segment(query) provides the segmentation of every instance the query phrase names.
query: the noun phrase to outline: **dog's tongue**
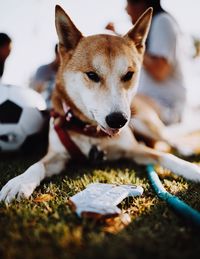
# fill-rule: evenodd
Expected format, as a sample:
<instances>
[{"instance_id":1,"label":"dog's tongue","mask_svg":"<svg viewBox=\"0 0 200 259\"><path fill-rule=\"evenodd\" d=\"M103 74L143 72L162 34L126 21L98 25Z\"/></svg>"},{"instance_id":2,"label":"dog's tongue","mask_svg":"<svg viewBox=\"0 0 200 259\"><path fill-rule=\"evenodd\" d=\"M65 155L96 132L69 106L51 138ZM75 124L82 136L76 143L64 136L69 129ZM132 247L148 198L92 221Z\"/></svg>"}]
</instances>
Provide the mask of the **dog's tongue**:
<instances>
[{"instance_id":1,"label":"dog's tongue","mask_svg":"<svg viewBox=\"0 0 200 259\"><path fill-rule=\"evenodd\" d=\"M103 131L109 135L110 136L114 136L118 134L119 133L119 129L115 129L109 128L100 127L102 131Z\"/></svg>"},{"instance_id":2,"label":"dog's tongue","mask_svg":"<svg viewBox=\"0 0 200 259\"><path fill-rule=\"evenodd\" d=\"M110 136L113 136L118 134L119 133L119 129L108 129L107 132Z\"/></svg>"}]
</instances>

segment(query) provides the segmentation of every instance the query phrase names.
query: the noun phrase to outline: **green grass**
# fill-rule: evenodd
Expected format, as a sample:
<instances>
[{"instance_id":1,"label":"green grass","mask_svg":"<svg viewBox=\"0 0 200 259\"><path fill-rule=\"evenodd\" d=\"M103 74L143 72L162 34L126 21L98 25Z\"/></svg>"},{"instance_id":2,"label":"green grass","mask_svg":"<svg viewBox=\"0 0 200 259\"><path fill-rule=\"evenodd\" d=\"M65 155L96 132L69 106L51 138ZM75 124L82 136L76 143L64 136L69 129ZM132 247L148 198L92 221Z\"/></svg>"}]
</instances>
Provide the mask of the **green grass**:
<instances>
[{"instance_id":1,"label":"green grass","mask_svg":"<svg viewBox=\"0 0 200 259\"><path fill-rule=\"evenodd\" d=\"M72 164L61 174L45 181L38 187L30 199L19 202L16 201L9 205L0 204L0 259L14 258L90 258L153 258L200 258L200 238L199 231L193 227L189 225L172 211L165 203L157 198L148 182L144 167L136 165L127 161L117 161L119 162L90 167L89 165L76 166ZM141 197L125 200L121 205L122 210L130 214L132 221L127 227L115 234L105 232L103 223L98 223L88 219L80 219L72 212L67 203L67 199L71 196L85 188L90 182L121 183L131 183L143 185L145 191ZM177 195L189 204L200 211L200 185L192 183L174 175L164 171L164 176L161 175L162 181L167 190ZM21 156L9 155L2 158L0 164L0 188L11 178L21 173L30 165L37 160L40 155L36 156L31 155ZM50 194L52 199L45 202L35 202L34 199L42 194ZM197 156L196 161L200 160Z\"/></svg>"}]
</instances>

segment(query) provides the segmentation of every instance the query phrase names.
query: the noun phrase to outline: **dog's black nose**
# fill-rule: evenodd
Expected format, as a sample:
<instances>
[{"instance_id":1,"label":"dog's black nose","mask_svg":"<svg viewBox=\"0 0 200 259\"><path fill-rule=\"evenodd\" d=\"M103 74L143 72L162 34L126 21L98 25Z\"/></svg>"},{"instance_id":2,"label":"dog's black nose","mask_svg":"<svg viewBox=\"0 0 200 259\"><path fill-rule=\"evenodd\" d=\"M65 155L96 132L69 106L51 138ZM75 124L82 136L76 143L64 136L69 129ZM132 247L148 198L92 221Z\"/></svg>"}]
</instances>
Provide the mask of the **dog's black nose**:
<instances>
[{"instance_id":1,"label":"dog's black nose","mask_svg":"<svg viewBox=\"0 0 200 259\"><path fill-rule=\"evenodd\" d=\"M119 112L116 112L112 113L108 115L107 115L105 119L107 124L110 128L117 129L121 128L125 125L128 120L127 116L124 114Z\"/></svg>"}]
</instances>

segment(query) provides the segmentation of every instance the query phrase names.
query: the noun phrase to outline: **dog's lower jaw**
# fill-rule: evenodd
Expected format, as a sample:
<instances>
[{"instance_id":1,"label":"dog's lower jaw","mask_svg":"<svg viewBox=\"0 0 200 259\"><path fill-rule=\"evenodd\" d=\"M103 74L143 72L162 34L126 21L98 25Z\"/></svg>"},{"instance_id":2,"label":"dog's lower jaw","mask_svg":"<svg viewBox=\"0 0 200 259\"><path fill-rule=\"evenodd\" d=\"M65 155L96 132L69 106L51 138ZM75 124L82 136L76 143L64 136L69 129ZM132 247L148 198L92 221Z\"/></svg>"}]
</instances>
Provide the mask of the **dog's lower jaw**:
<instances>
[{"instance_id":1,"label":"dog's lower jaw","mask_svg":"<svg viewBox=\"0 0 200 259\"><path fill-rule=\"evenodd\" d=\"M108 133L108 136L112 137L118 135L120 133L120 129L104 128L106 127L100 126L100 129L106 133L107 135Z\"/></svg>"}]
</instances>

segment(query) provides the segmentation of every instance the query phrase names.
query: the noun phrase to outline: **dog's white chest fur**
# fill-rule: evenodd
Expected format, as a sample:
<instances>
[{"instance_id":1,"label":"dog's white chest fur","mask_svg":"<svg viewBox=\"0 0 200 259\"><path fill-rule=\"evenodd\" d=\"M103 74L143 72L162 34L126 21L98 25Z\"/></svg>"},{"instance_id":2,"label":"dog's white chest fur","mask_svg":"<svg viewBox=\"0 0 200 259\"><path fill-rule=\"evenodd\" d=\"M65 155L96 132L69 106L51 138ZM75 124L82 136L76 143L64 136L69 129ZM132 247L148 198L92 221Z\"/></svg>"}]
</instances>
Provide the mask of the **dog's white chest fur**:
<instances>
[{"instance_id":1,"label":"dog's white chest fur","mask_svg":"<svg viewBox=\"0 0 200 259\"><path fill-rule=\"evenodd\" d=\"M91 150L92 146L97 146L99 150L103 151L106 155L106 158L110 160L116 159L120 157L121 156L121 152L118 153L115 151L120 150L131 150L135 144L135 140L133 136L133 134L129 128L130 127L127 127L121 131L118 135L111 138L112 137L108 137L98 138L90 137L76 133L71 133L70 136L74 143L79 147L83 154L87 157Z\"/></svg>"}]
</instances>

